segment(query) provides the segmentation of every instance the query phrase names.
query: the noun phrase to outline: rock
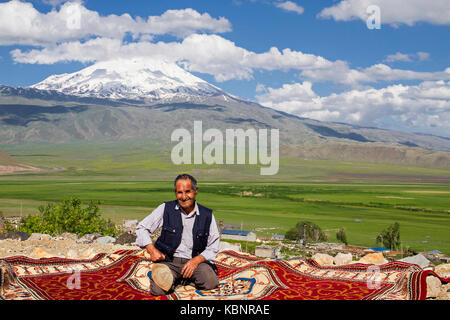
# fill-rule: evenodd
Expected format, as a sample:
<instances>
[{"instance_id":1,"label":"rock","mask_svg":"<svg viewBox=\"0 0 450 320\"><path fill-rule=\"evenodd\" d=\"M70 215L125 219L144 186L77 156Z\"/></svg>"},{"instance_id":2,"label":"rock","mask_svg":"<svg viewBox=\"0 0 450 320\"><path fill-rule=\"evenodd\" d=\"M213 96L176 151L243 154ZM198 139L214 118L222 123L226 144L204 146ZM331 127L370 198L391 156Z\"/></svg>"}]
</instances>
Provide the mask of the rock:
<instances>
[{"instance_id":1,"label":"rock","mask_svg":"<svg viewBox=\"0 0 450 320\"><path fill-rule=\"evenodd\" d=\"M70 233L63 233L59 235L54 239L59 240L70 240L74 241L78 240L78 236L76 234Z\"/></svg>"},{"instance_id":2,"label":"rock","mask_svg":"<svg viewBox=\"0 0 450 320\"><path fill-rule=\"evenodd\" d=\"M88 259L92 258L96 255L96 251L95 253L94 249L90 248L86 250L85 250L82 255L83 258L87 258Z\"/></svg>"},{"instance_id":3,"label":"rock","mask_svg":"<svg viewBox=\"0 0 450 320\"><path fill-rule=\"evenodd\" d=\"M28 233L24 232L23 232L10 231L6 234L5 239L11 239L23 241L27 240L30 236Z\"/></svg>"},{"instance_id":4,"label":"rock","mask_svg":"<svg viewBox=\"0 0 450 320\"><path fill-rule=\"evenodd\" d=\"M280 248L279 246L261 245L255 247L255 255L259 257L263 257L270 258L274 259L279 258L280 252Z\"/></svg>"},{"instance_id":5,"label":"rock","mask_svg":"<svg viewBox=\"0 0 450 320\"><path fill-rule=\"evenodd\" d=\"M450 300L450 283L448 283L444 285L441 285L441 289L439 294L437 298L439 300Z\"/></svg>"},{"instance_id":6,"label":"rock","mask_svg":"<svg viewBox=\"0 0 450 320\"><path fill-rule=\"evenodd\" d=\"M99 244L107 244L111 243L112 244L116 242L116 239L114 237L108 236L103 236L105 237L101 237L96 240L96 243Z\"/></svg>"},{"instance_id":7,"label":"rock","mask_svg":"<svg viewBox=\"0 0 450 320\"><path fill-rule=\"evenodd\" d=\"M136 227L138 223L138 220L134 220L136 219L132 220L124 220L123 223L122 227L125 229L134 230L135 230Z\"/></svg>"},{"instance_id":8,"label":"rock","mask_svg":"<svg viewBox=\"0 0 450 320\"><path fill-rule=\"evenodd\" d=\"M78 259L78 255L76 251L74 249L70 249L65 256L66 258L71 259Z\"/></svg>"},{"instance_id":9,"label":"rock","mask_svg":"<svg viewBox=\"0 0 450 320\"><path fill-rule=\"evenodd\" d=\"M80 243L85 244L94 242L97 239L103 236L101 235L96 233L94 234L86 234L77 240L75 241L78 243Z\"/></svg>"},{"instance_id":10,"label":"rock","mask_svg":"<svg viewBox=\"0 0 450 320\"><path fill-rule=\"evenodd\" d=\"M311 243L306 246L313 248L317 250L326 251L335 251L344 250L345 248L345 244L341 243L334 243L321 242L317 243Z\"/></svg>"},{"instance_id":11,"label":"rock","mask_svg":"<svg viewBox=\"0 0 450 320\"><path fill-rule=\"evenodd\" d=\"M427 286L427 298L435 298L439 296L440 295L441 287L441 282L437 277L433 276L427 276L426 280Z\"/></svg>"},{"instance_id":12,"label":"rock","mask_svg":"<svg viewBox=\"0 0 450 320\"><path fill-rule=\"evenodd\" d=\"M49 258L53 256L44 250L40 248L36 248L33 250L33 254L35 258L39 259L44 258Z\"/></svg>"},{"instance_id":13,"label":"rock","mask_svg":"<svg viewBox=\"0 0 450 320\"><path fill-rule=\"evenodd\" d=\"M319 265L333 265L334 259L333 257L327 254L319 253L317 253L312 256L312 259L316 261Z\"/></svg>"},{"instance_id":14,"label":"rock","mask_svg":"<svg viewBox=\"0 0 450 320\"><path fill-rule=\"evenodd\" d=\"M445 278L450 278L450 264L439 264L441 265L437 265L434 269L434 272L438 274L440 277Z\"/></svg>"},{"instance_id":15,"label":"rock","mask_svg":"<svg viewBox=\"0 0 450 320\"><path fill-rule=\"evenodd\" d=\"M231 250L236 252L240 252L241 250L241 244L239 243L231 243L223 241L221 241L219 251Z\"/></svg>"},{"instance_id":16,"label":"rock","mask_svg":"<svg viewBox=\"0 0 450 320\"><path fill-rule=\"evenodd\" d=\"M53 237L47 234L36 233L32 233L30 237L26 240L40 240L49 241L53 240Z\"/></svg>"},{"instance_id":17,"label":"rock","mask_svg":"<svg viewBox=\"0 0 450 320\"><path fill-rule=\"evenodd\" d=\"M376 253L371 253L366 255L359 260L359 263L367 264L380 265L385 264L389 262L388 260L384 258L383 254L380 252Z\"/></svg>"},{"instance_id":18,"label":"rock","mask_svg":"<svg viewBox=\"0 0 450 320\"><path fill-rule=\"evenodd\" d=\"M430 263L430 261L421 254L416 255L398 260L399 261L418 265L422 268L428 267Z\"/></svg>"},{"instance_id":19,"label":"rock","mask_svg":"<svg viewBox=\"0 0 450 320\"><path fill-rule=\"evenodd\" d=\"M352 254L350 253L347 254L339 253L334 257L334 264L339 266L344 265L350 264L352 261Z\"/></svg>"},{"instance_id":20,"label":"rock","mask_svg":"<svg viewBox=\"0 0 450 320\"><path fill-rule=\"evenodd\" d=\"M127 233L123 233L117 238L115 243L118 244L122 244L120 245L127 244L131 244L135 243L136 239L136 236L137 235L126 232Z\"/></svg>"}]
</instances>

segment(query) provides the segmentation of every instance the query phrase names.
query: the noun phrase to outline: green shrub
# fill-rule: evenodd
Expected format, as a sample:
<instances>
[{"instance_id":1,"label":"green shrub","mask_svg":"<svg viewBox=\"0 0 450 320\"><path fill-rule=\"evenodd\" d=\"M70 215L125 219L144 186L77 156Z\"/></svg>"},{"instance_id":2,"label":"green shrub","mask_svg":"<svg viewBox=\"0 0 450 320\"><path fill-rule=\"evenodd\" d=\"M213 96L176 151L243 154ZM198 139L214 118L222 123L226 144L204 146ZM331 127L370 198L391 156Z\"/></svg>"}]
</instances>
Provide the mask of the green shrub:
<instances>
[{"instance_id":1,"label":"green shrub","mask_svg":"<svg viewBox=\"0 0 450 320\"><path fill-rule=\"evenodd\" d=\"M399 225L396 221L395 223L384 230L377 236L376 241L377 244L381 243L387 248L391 250L395 250L399 249L401 244L400 240L400 236Z\"/></svg>"},{"instance_id":2,"label":"green shrub","mask_svg":"<svg viewBox=\"0 0 450 320\"><path fill-rule=\"evenodd\" d=\"M327 235L323 232L319 226L311 222L298 222L296 226L287 231L284 237L289 240L293 240L297 241L306 237L305 241L306 240L313 241L327 241Z\"/></svg>"},{"instance_id":3,"label":"green shrub","mask_svg":"<svg viewBox=\"0 0 450 320\"><path fill-rule=\"evenodd\" d=\"M98 233L104 235L116 236L116 228L109 218L108 220L101 217L98 203L90 202L87 206L83 207L81 201L76 198L68 198L57 204L50 203L39 207L39 214L27 216L21 220L21 224L19 231L30 233L40 233L49 234L53 236L67 232L76 234L80 236L91 233Z\"/></svg>"},{"instance_id":4,"label":"green shrub","mask_svg":"<svg viewBox=\"0 0 450 320\"><path fill-rule=\"evenodd\" d=\"M348 245L347 236L346 238L345 228L343 228L339 230L336 234L336 236L337 240L342 242L346 245Z\"/></svg>"}]
</instances>

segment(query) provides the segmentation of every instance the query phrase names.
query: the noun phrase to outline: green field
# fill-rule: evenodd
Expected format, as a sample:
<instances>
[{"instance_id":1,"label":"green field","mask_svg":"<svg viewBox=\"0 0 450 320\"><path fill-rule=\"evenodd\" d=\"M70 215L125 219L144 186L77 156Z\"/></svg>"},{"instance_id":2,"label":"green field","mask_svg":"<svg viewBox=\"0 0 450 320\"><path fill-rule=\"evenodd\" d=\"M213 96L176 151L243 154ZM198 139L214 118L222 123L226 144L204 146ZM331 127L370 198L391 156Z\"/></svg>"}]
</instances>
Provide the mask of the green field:
<instances>
[{"instance_id":1,"label":"green field","mask_svg":"<svg viewBox=\"0 0 450 320\"><path fill-rule=\"evenodd\" d=\"M336 241L336 231L345 226L349 245L376 246L375 238L384 229L395 222L399 223L403 249L418 251L439 250L450 256L450 171L443 170L382 164L281 158L279 175L269 177L260 177L258 166L196 166L178 167L172 164L166 152L150 152L152 148L123 143L120 147L109 145L86 145L68 144L57 147L46 145L20 146L0 146L5 151L19 161L43 168L65 168L39 174L0 176L0 210L6 216L23 216L36 213L39 205L73 196L78 197L84 201L97 200L101 201L102 214L119 224L125 219L142 219L161 203L173 199L173 178L184 170L199 178L199 202L213 209L217 220L253 231L258 235L269 237L274 234L283 234L300 221L310 221L319 225L329 235L329 241Z\"/></svg>"},{"instance_id":2,"label":"green field","mask_svg":"<svg viewBox=\"0 0 450 320\"><path fill-rule=\"evenodd\" d=\"M217 220L243 227L262 236L270 236L274 234L283 234L299 221L310 221L319 225L329 236L330 241L336 241L336 230L345 226L349 244L375 246L375 238L380 231L394 222L399 222L401 227L401 238L404 248L419 251L437 249L450 255L450 224L448 207L450 208L450 187L442 185L418 184L411 185L401 184L379 185L375 184L321 183L258 183L212 182L202 181L199 186L200 190L198 198L199 202L214 209ZM102 214L120 224L123 219L142 219L154 208L162 202L173 199L172 181L155 182L115 180L28 179L10 177L0 179L0 210L7 216L16 216L36 213L38 205L72 196L78 197L84 201L101 200Z\"/></svg>"}]
</instances>

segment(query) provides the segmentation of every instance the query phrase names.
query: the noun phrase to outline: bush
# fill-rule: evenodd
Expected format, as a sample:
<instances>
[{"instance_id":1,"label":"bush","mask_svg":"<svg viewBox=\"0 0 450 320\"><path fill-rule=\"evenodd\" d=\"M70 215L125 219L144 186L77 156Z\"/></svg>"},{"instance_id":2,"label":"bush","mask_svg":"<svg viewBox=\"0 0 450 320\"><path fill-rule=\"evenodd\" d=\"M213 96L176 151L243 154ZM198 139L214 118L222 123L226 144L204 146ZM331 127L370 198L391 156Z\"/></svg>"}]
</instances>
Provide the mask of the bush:
<instances>
[{"instance_id":1,"label":"bush","mask_svg":"<svg viewBox=\"0 0 450 320\"><path fill-rule=\"evenodd\" d=\"M377 236L376 241L377 244L381 243L387 248L391 250L396 250L400 248L400 243L401 245L400 238L399 225L396 221L395 223L384 230Z\"/></svg>"},{"instance_id":2,"label":"bush","mask_svg":"<svg viewBox=\"0 0 450 320\"><path fill-rule=\"evenodd\" d=\"M346 238L345 228L343 228L339 230L336 234L336 236L337 240L342 242L346 245L348 245L347 236Z\"/></svg>"},{"instance_id":3,"label":"bush","mask_svg":"<svg viewBox=\"0 0 450 320\"><path fill-rule=\"evenodd\" d=\"M285 238L289 240L293 240L297 241L304 238L304 234L306 236L305 240L316 241L327 241L327 235L323 232L319 226L311 222L298 222L296 226L286 232Z\"/></svg>"},{"instance_id":4,"label":"bush","mask_svg":"<svg viewBox=\"0 0 450 320\"><path fill-rule=\"evenodd\" d=\"M39 214L27 216L21 220L21 224L19 231L30 233L42 233L49 234L53 236L67 232L76 234L80 236L91 233L98 233L103 235L116 236L116 228L110 219L105 219L101 217L98 203L90 202L84 209L80 200L76 198L64 199L61 203L56 204L50 203L44 206L39 207Z\"/></svg>"}]
</instances>

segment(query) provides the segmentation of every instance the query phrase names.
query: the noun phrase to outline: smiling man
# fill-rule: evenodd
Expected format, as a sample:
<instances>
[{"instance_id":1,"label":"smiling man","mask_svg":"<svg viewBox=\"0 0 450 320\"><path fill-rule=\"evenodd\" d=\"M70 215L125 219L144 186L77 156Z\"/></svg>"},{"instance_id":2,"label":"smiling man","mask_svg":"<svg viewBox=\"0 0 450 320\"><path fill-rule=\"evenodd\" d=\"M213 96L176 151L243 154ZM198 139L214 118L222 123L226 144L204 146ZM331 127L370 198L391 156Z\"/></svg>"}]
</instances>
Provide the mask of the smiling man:
<instances>
[{"instance_id":1,"label":"smiling man","mask_svg":"<svg viewBox=\"0 0 450 320\"><path fill-rule=\"evenodd\" d=\"M220 237L215 219L212 210L197 203L196 198L198 191L196 179L189 174L181 174L175 179L174 186L177 200L166 202L157 207L152 213L139 223L136 229L137 245L146 249L155 263L152 268L150 291L152 295L165 295L173 291L177 285L193 285L198 289L203 289L207 290L216 288L218 284L217 270L213 262L219 250ZM158 227L162 227L161 236L153 243L150 237Z\"/></svg>"}]
</instances>

